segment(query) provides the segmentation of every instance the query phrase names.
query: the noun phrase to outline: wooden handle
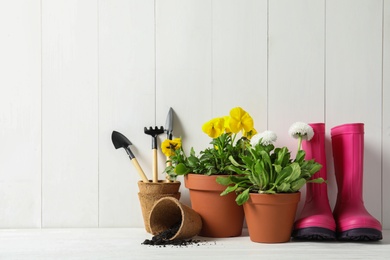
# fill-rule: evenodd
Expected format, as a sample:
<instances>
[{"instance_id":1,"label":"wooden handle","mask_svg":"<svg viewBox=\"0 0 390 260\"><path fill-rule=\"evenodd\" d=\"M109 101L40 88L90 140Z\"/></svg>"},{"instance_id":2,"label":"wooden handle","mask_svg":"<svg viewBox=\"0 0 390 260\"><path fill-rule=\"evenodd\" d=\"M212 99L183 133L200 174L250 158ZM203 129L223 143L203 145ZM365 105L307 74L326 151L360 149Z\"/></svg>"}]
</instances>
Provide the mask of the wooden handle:
<instances>
[{"instance_id":1,"label":"wooden handle","mask_svg":"<svg viewBox=\"0 0 390 260\"><path fill-rule=\"evenodd\" d=\"M157 183L158 181L158 173L157 156L157 149L153 149L152 152L153 150L153 182Z\"/></svg>"},{"instance_id":2,"label":"wooden handle","mask_svg":"<svg viewBox=\"0 0 390 260\"><path fill-rule=\"evenodd\" d=\"M137 170L138 173L144 183L148 183L149 181L142 169L138 162L136 158L134 158L131 160L133 163L133 164Z\"/></svg>"}]
</instances>

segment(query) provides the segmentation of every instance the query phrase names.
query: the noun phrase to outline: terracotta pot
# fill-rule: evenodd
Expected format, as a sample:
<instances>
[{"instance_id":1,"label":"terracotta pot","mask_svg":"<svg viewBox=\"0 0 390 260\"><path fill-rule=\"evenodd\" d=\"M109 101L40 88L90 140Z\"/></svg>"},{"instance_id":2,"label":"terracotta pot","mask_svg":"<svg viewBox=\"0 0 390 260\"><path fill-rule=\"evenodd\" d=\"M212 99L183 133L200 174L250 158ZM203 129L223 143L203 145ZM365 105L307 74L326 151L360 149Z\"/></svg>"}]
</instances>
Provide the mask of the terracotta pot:
<instances>
[{"instance_id":1,"label":"terracotta pot","mask_svg":"<svg viewBox=\"0 0 390 260\"><path fill-rule=\"evenodd\" d=\"M298 204L300 197L300 192L295 193L267 194L251 193L248 201L243 204L249 234L251 241L265 243L281 243L290 241L292 231Z\"/></svg>"},{"instance_id":2,"label":"terracotta pot","mask_svg":"<svg viewBox=\"0 0 390 260\"><path fill-rule=\"evenodd\" d=\"M151 210L155 203L157 201L162 198L167 197L172 197L180 200L180 192L178 192L181 184L179 181L172 182L160 181L156 183L151 182L147 183L140 181L138 183L139 191L138 195L142 212L145 230L149 233L151 232L149 221L149 217Z\"/></svg>"},{"instance_id":3,"label":"terracotta pot","mask_svg":"<svg viewBox=\"0 0 390 260\"><path fill-rule=\"evenodd\" d=\"M169 229L177 223L181 223L180 227L174 235L169 240L180 239L186 239L191 238L199 234L202 226L201 218L199 214L189 207L181 203L177 199L170 197L162 198L155 203L151 211L150 216L150 227L152 235L156 235Z\"/></svg>"},{"instance_id":4,"label":"terracotta pot","mask_svg":"<svg viewBox=\"0 0 390 260\"><path fill-rule=\"evenodd\" d=\"M215 175L209 176L197 174L189 174L184 177L185 185L189 190L190 197L192 208L199 213L202 219L202 230L198 235L208 237L230 237L241 236L244 218L243 208L235 202L236 197L235 193L231 193L225 196L220 196L220 193L226 189L226 186L221 185L216 182L216 177L225 175Z\"/></svg>"}]
</instances>

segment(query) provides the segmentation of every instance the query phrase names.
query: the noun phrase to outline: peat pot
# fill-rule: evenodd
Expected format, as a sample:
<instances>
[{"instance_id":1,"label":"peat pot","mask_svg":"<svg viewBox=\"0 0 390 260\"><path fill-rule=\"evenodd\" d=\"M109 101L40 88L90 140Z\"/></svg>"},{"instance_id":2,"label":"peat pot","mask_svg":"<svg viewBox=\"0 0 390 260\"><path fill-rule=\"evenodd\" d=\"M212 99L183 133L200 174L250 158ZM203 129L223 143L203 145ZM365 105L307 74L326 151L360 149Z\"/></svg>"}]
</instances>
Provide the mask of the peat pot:
<instances>
[{"instance_id":1,"label":"peat pot","mask_svg":"<svg viewBox=\"0 0 390 260\"><path fill-rule=\"evenodd\" d=\"M165 197L158 200L154 205L151 211L149 220L150 222L150 227L152 235L157 235L170 229L174 226L178 226L176 233L172 234L169 240L178 240L191 238L199 234L202 226L201 218L199 214L189 207L181 203L177 199L170 197Z\"/></svg>"},{"instance_id":2,"label":"peat pot","mask_svg":"<svg viewBox=\"0 0 390 260\"><path fill-rule=\"evenodd\" d=\"M171 197L175 198L179 200L180 198L180 194L179 189L181 184L179 181L171 182L163 181L159 181L156 183L150 181L147 183L140 181L138 183L139 191L138 195L142 212L145 229L148 233L151 233L150 225L149 220L149 216L152 208L155 202L162 198L167 197Z\"/></svg>"}]
</instances>

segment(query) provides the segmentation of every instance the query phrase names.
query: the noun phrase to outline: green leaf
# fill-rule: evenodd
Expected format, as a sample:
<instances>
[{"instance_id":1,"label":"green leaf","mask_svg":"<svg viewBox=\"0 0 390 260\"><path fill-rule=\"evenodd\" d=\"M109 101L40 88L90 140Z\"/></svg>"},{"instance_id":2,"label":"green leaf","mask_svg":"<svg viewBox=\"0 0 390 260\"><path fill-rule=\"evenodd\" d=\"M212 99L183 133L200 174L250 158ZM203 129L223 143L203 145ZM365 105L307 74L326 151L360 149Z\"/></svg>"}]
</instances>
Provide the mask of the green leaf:
<instances>
[{"instance_id":1,"label":"green leaf","mask_svg":"<svg viewBox=\"0 0 390 260\"><path fill-rule=\"evenodd\" d=\"M179 163L175 168L175 173L178 175L183 175L188 174L191 170L192 169L187 168L185 164L183 163Z\"/></svg>"},{"instance_id":2,"label":"green leaf","mask_svg":"<svg viewBox=\"0 0 390 260\"><path fill-rule=\"evenodd\" d=\"M228 194L234 191L238 188L238 184L233 185L235 186L229 186L219 195L223 196Z\"/></svg>"},{"instance_id":3,"label":"green leaf","mask_svg":"<svg viewBox=\"0 0 390 260\"><path fill-rule=\"evenodd\" d=\"M272 165L270 157L268 153L264 151L261 151L260 154L263 160L267 165L270 168L268 169L272 169Z\"/></svg>"},{"instance_id":4,"label":"green leaf","mask_svg":"<svg viewBox=\"0 0 390 260\"><path fill-rule=\"evenodd\" d=\"M298 179L298 180L291 183L291 188L293 191L297 191L301 189L306 183L306 180L303 178L302 178Z\"/></svg>"},{"instance_id":5,"label":"green leaf","mask_svg":"<svg viewBox=\"0 0 390 260\"><path fill-rule=\"evenodd\" d=\"M249 194L250 190L249 188L245 190L236 197L236 201L238 205L242 205L243 204L249 199Z\"/></svg>"},{"instance_id":6,"label":"green leaf","mask_svg":"<svg viewBox=\"0 0 390 260\"><path fill-rule=\"evenodd\" d=\"M277 165L275 164L273 165L276 173L279 174L281 172L282 168L280 165Z\"/></svg>"},{"instance_id":7,"label":"green leaf","mask_svg":"<svg viewBox=\"0 0 390 260\"><path fill-rule=\"evenodd\" d=\"M233 183L230 178L231 177L223 177L219 176L216 178L216 182L220 184L225 186L229 185Z\"/></svg>"},{"instance_id":8,"label":"green leaf","mask_svg":"<svg viewBox=\"0 0 390 260\"><path fill-rule=\"evenodd\" d=\"M252 157L248 156L242 156L241 158L244 164L249 168L251 168L251 165L253 165L254 161Z\"/></svg>"},{"instance_id":9,"label":"green leaf","mask_svg":"<svg viewBox=\"0 0 390 260\"><path fill-rule=\"evenodd\" d=\"M314 160L311 168L310 171L309 171L311 175L313 175L319 171L322 167L322 165L317 163L314 163Z\"/></svg>"},{"instance_id":10,"label":"green leaf","mask_svg":"<svg viewBox=\"0 0 390 260\"><path fill-rule=\"evenodd\" d=\"M291 186L290 183L286 183L285 182L281 183L278 187L277 185L277 191L280 192L287 192L289 191Z\"/></svg>"},{"instance_id":11,"label":"green leaf","mask_svg":"<svg viewBox=\"0 0 390 260\"><path fill-rule=\"evenodd\" d=\"M237 167L240 166L242 166L232 157L234 156L229 156L229 159L232 164Z\"/></svg>"},{"instance_id":12,"label":"green leaf","mask_svg":"<svg viewBox=\"0 0 390 260\"><path fill-rule=\"evenodd\" d=\"M191 167L196 167L199 161L199 159L197 157L191 156L189 157L188 158L188 165Z\"/></svg>"},{"instance_id":13,"label":"green leaf","mask_svg":"<svg viewBox=\"0 0 390 260\"><path fill-rule=\"evenodd\" d=\"M277 160L276 158L275 164L280 165L282 165L284 160L284 158L287 152L287 148L286 150L284 146L282 149L278 149L277 156Z\"/></svg>"},{"instance_id":14,"label":"green leaf","mask_svg":"<svg viewBox=\"0 0 390 260\"><path fill-rule=\"evenodd\" d=\"M263 185L263 180L260 174L260 162L258 161L257 160L253 168L250 172L250 173L249 177L253 184L258 185L260 187L264 186Z\"/></svg>"},{"instance_id":15,"label":"green leaf","mask_svg":"<svg viewBox=\"0 0 390 260\"><path fill-rule=\"evenodd\" d=\"M311 183L316 183L320 184L323 183L327 183L327 181L326 181L322 178L317 178L315 179L309 180L306 182Z\"/></svg>"},{"instance_id":16,"label":"green leaf","mask_svg":"<svg viewBox=\"0 0 390 260\"><path fill-rule=\"evenodd\" d=\"M306 154L304 150L299 150L297 153L296 157L295 162L298 162L300 164L304 161L305 155Z\"/></svg>"},{"instance_id":17,"label":"green leaf","mask_svg":"<svg viewBox=\"0 0 390 260\"><path fill-rule=\"evenodd\" d=\"M193 147L192 147L190 151L190 156L194 156L195 158L196 154L195 156L195 151Z\"/></svg>"},{"instance_id":18,"label":"green leaf","mask_svg":"<svg viewBox=\"0 0 390 260\"><path fill-rule=\"evenodd\" d=\"M229 166L228 166L224 169L230 170L228 171L234 172L240 174L246 174L246 172L235 166L231 165Z\"/></svg>"},{"instance_id":19,"label":"green leaf","mask_svg":"<svg viewBox=\"0 0 390 260\"><path fill-rule=\"evenodd\" d=\"M276 179L275 184L278 184L286 178L290 176L292 171L292 170L291 166L286 166L288 167L283 168L279 174L278 175Z\"/></svg>"},{"instance_id":20,"label":"green leaf","mask_svg":"<svg viewBox=\"0 0 390 260\"><path fill-rule=\"evenodd\" d=\"M292 172L290 176L291 177L287 179L290 181L294 181L298 179L301 173L301 169L299 165L299 164L294 162L294 163L291 164Z\"/></svg>"}]
</instances>

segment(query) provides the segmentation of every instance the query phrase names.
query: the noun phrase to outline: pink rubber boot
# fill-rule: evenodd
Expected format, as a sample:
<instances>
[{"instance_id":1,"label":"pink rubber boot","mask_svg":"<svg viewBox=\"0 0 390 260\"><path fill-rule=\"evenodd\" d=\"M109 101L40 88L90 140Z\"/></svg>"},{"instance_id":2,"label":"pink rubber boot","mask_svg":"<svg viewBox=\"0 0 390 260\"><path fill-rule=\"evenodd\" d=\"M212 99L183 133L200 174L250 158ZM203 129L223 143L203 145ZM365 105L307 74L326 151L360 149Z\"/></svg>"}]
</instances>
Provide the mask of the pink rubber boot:
<instances>
[{"instance_id":1,"label":"pink rubber boot","mask_svg":"<svg viewBox=\"0 0 390 260\"><path fill-rule=\"evenodd\" d=\"M327 191L327 184L306 183L306 197L305 204L299 219L295 222L292 236L297 239L314 240L336 240L336 225L329 203ZM313 159L322 165L322 169L311 178L317 178L321 177L326 180L327 177L325 146L325 123L317 123L315 124L309 124L313 129L315 134L310 141L303 141L302 146L303 149L306 153L305 159L308 160Z\"/></svg>"},{"instance_id":2,"label":"pink rubber boot","mask_svg":"<svg viewBox=\"0 0 390 260\"><path fill-rule=\"evenodd\" d=\"M364 205L362 193L363 185L363 166L364 144L364 124L360 123L339 125L331 129L333 155L335 172L338 190L336 205L333 213L337 226L337 238L340 240L353 240L357 241L366 240L374 241L382 239L382 227L379 221L369 214Z\"/></svg>"}]
</instances>

